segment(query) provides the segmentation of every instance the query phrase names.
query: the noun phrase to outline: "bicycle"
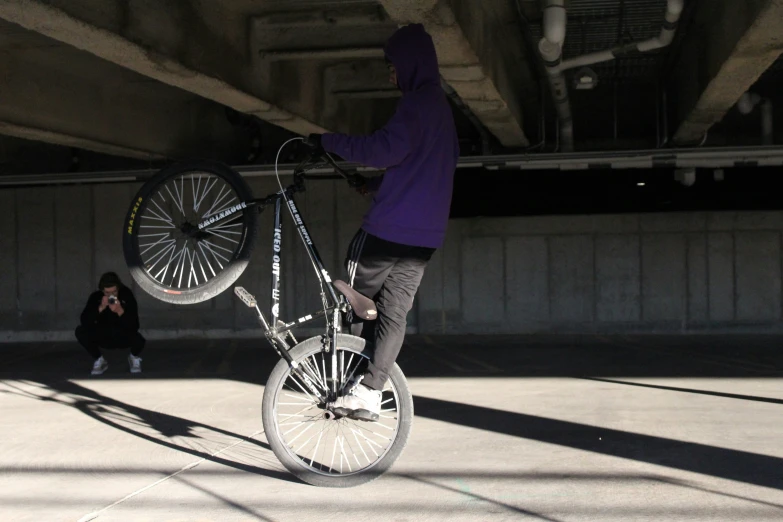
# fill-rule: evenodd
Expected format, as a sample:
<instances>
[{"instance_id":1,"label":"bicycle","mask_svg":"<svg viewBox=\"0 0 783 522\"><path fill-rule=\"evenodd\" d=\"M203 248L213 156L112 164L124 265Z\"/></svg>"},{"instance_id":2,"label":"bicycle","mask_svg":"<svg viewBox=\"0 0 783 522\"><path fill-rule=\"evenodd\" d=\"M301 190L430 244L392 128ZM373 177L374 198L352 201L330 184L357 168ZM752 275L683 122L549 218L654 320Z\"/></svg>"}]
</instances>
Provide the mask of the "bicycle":
<instances>
[{"instance_id":1,"label":"bicycle","mask_svg":"<svg viewBox=\"0 0 783 522\"><path fill-rule=\"evenodd\" d=\"M127 213L123 235L124 256L132 277L145 292L162 301L175 304L190 304L205 301L227 290L245 270L256 239L258 215L268 206L274 205L272 244L272 282L270 320L266 318L253 295L239 285L233 289L237 297L256 313L266 339L280 357L266 381L262 403L262 424L272 451L289 472L310 485L329 487L354 487L371 481L387 471L403 451L410 434L413 415L413 400L402 370L395 364L383 392L381 418L376 422L365 422L336 414L331 405L363 371L373 352L362 338L343 333L343 314L352 313L369 321L378 316L373 301L355 291L346 282L330 278L295 201L294 194L305 190L305 180L323 178L305 173L327 163L355 187L363 178L345 171L329 156L308 155L294 170L292 184L284 188L278 176L279 191L255 200L241 175L224 164L209 161L183 162L164 169L144 184L135 197ZM320 289L322 309L289 322L280 321L283 204L287 208L312 263ZM293 332L297 327L324 318L325 332L298 343Z\"/></svg>"}]
</instances>

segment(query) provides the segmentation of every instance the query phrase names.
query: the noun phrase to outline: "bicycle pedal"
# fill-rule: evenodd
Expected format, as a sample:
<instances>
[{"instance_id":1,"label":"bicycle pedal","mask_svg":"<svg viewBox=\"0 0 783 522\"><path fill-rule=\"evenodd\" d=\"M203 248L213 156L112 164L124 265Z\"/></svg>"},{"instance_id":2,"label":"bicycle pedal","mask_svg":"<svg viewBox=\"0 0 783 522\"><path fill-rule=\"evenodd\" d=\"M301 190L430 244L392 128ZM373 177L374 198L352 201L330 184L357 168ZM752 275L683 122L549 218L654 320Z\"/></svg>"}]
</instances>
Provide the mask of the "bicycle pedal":
<instances>
[{"instance_id":1,"label":"bicycle pedal","mask_svg":"<svg viewBox=\"0 0 783 522\"><path fill-rule=\"evenodd\" d=\"M239 299L243 301L246 305L251 308L256 308L257 304L256 298L245 289L239 285L234 288L234 292Z\"/></svg>"}]
</instances>

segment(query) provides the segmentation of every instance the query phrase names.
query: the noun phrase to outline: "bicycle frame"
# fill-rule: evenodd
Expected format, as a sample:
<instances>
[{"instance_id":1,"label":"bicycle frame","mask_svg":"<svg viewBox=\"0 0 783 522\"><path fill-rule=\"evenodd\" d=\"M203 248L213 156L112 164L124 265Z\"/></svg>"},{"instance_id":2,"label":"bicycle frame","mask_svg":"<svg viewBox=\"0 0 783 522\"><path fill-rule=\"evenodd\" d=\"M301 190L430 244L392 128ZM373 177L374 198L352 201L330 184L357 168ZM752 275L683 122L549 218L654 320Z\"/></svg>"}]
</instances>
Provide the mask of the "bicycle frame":
<instances>
[{"instance_id":1,"label":"bicycle frame","mask_svg":"<svg viewBox=\"0 0 783 522\"><path fill-rule=\"evenodd\" d=\"M288 364L315 396L325 402L330 400L318 390L313 381L318 379L308 367L297 364L288 353L291 348L286 340L289 335L296 345L292 331L298 327L322 317L326 318L328 336L332 362L332 395L336 394L337 370L336 338L342 327L340 314L348 310L347 300L337 293L304 221L295 202L293 194L304 189L303 182L304 174L295 174L295 183L282 191L270 195L265 198L251 200L237 205L233 211L219 217L215 222L221 221L241 209L256 207L262 208L267 205L274 203L274 212L273 231L271 248L272 252L270 321L267 320L256 302L246 303L250 306L254 306L259 320L265 331L266 338L275 350ZM281 271L283 255L282 212L283 205L287 206L316 274L321 290L323 309L301 317L294 321L287 323L280 320L281 286Z\"/></svg>"},{"instance_id":2,"label":"bicycle frame","mask_svg":"<svg viewBox=\"0 0 783 522\"><path fill-rule=\"evenodd\" d=\"M275 205L272 246L271 293L271 304L270 308L271 324L264 324L265 328L271 331L273 336L282 334L290 331L297 327L317 319L339 308L342 303L333 286L331 278L311 237L292 195L284 197L283 193L278 193L262 201L273 199ZM308 255L310 259L322 290L321 294L325 309L301 317L292 322L279 324L279 310L282 294L280 286L281 280L281 270L283 255L282 230L282 208L285 199L287 206L291 214L298 233L303 242ZM260 315L264 323L267 321Z\"/></svg>"}]
</instances>

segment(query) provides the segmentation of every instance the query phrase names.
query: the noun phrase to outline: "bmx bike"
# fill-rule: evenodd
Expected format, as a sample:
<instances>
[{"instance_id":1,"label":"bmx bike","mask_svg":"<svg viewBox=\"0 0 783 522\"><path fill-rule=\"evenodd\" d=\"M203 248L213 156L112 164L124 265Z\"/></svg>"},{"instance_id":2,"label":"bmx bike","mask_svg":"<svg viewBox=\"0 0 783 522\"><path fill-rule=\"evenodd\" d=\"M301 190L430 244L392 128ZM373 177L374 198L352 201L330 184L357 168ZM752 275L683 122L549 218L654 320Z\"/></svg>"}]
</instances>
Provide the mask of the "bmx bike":
<instances>
[{"instance_id":1,"label":"bmx bike","mask_svg":"<svg viewBox=\"0 0 783 522\"><path fill-rule=\"evenodd\" d=\"M352 487L371 481L387 471L403 451L410 434L413 415L413 401L404 374L395 363L382 394L380 418L375 422L366 422L337 414L331 405L365 369L373 350L362 338L343 333L343 316L349 312L368 321L376 318L375 304L342 281L330 278L293 196L305 189L305 180L324 177L306 173L327 164L354 186L362 177L342 170L329 155L310 155L293 170L293 183L283 188L278 175L279 191L256 200L241 175L224 164L208 161L180 162L162 170L144 184L134 198L127 213L123 233L124 256L133 279L147 293L166 303L191 304L209 300L229 288L247 267L256 237L259 215L267 206L275 206L270 256L272 263L271 308L268 319L259 307L256 298L242 286L233 288L237 297L256 314L268 342L281 358L272 370L265 385L261 411L264 430L272 451L289 472L308 484L325 487ZM322 308L290 322L280 320L283 206L288 210L314 269L320 290ZM293 333L296 328L316 320L323 320L324 333L298 342Z\"/></svg>"}]
</instances>

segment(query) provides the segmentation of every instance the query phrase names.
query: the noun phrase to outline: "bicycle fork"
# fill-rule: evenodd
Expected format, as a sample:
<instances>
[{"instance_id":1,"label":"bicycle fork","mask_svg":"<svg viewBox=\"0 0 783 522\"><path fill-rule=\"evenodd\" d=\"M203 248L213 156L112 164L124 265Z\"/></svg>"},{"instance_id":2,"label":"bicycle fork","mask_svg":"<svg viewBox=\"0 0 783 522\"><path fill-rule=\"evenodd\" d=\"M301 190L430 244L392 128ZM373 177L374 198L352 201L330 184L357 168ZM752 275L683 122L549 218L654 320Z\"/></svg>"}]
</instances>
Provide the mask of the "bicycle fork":
<instances>
[{"instance_id":1,"label":"bicycle fork","mask_svg":"<svg viewBox=\"0 0 783 522\"><path fill-rule=\"evenodd\" d=\"M301 365L291 357L289 350L290 348L286 342L285 337L290 335L294 342L293 334L289 331L282 332L282 334L277 334L275 329L271 328L263 313L260 309L254 296L241 286L233 288L237 297L250 308L254 309L258 319L267 334L267 339L277 354L287 362L292 371L309 390L312 395L317 398L323 403L327 403L329 398L319 391L313 380L314 376L309 375L306 366Z\"/></svg>"},{"instance_id":2,"label":"bicycle fork","mask_svg":"<svg viewBox=\"0 0 783 522\"><path fill-rule=\"evenodd\" d=\"M332 311L332 319L328 326L328 344L327 349L331 354L331 385L322 392L315 383L321 381L319 376L313 373L313 369L306 363L300 364L292 358L289 352L290 347L286 341L286 337L290 336L296 342L286 324L281 325L287 329L279 333L277 328L272 328L261 311L254 296L241 286L236 286L234 290L236 295L247 306L254 309L258 319L265 331L267 339L279 356L285 360L291 369L292 373L301 381L311 394L324 404L332 402L337 398L338 388L342 389L345 383L341 382L343 376L341 371L338 376L337 333L341 331L343 306L336 306ZM331 392L331 396L327 396L328 392Z\"/></svg>"}]
</instances>

